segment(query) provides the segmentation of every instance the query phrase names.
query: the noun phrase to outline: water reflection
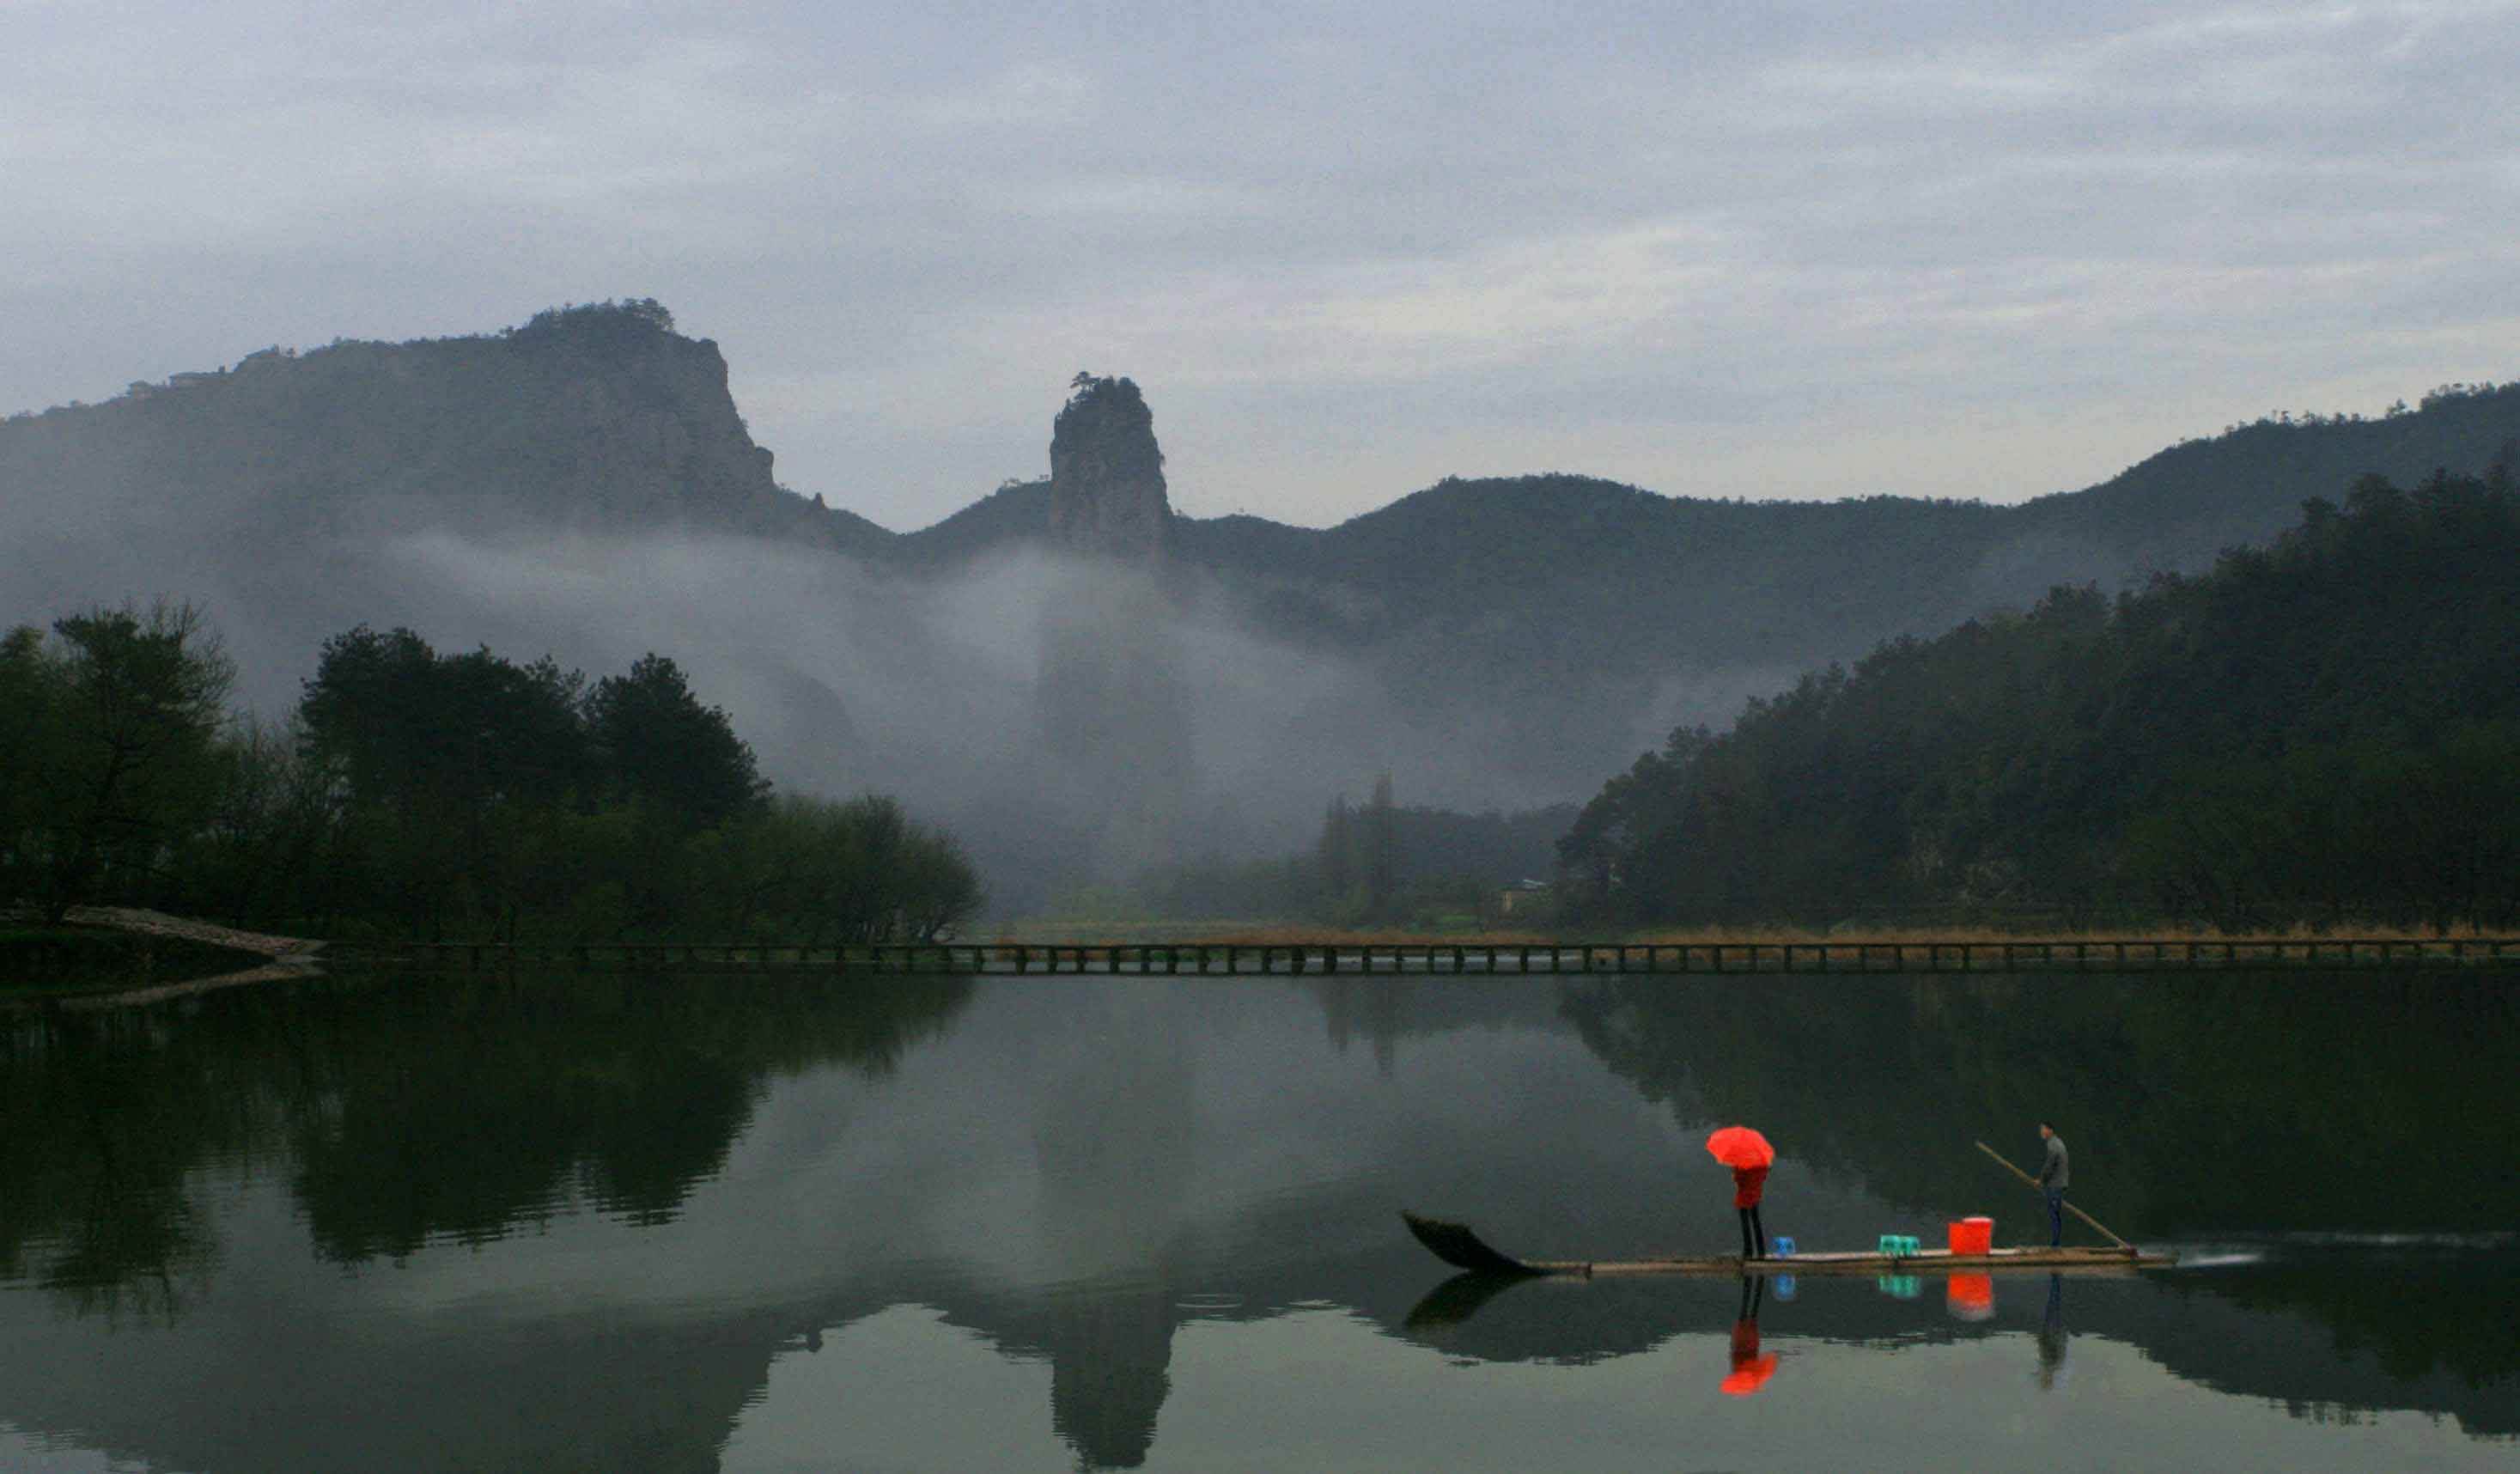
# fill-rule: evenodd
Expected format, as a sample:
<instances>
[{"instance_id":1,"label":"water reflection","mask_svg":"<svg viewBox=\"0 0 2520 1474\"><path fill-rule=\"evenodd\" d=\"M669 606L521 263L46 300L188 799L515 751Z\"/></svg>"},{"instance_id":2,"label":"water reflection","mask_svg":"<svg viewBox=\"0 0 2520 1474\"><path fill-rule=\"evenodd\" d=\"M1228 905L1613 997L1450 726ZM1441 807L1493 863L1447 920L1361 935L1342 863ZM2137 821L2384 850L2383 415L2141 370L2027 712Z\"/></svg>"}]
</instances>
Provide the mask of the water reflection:
<instances>
[{"instance_id":1,"label":"water reflection","mask_svg":"<svg viewBox=\"0 0 2520 1474\"><path fill-rule=\"evenodd\" d=\"M1730 1369L1718 1387L1727 1396L1745 1397L1760 1394L1776 1371L1779 1359L1776 1353L1762 1354L1758 1318L1766 1285L1765 1275L1744 1275L1740 1282L1741 1305L1730 1336Z\"/></svg>"},{"instance_id":2,"label":"water reflection","mask_svg":"<svg viewBox=\"0 0 2520 1474\"><path fill-rule=\"evenodd\" d=\"M772 989L731 980L700 991L687 981L435 978L371 985L310 984L287 993L227 993L177 1008L24 1017L6 1033L5 1119L48 1126L0 1136L0 1278L34 1278L83 1310L141 1307L161 1319L182 1311L181 1285L210 1273L218 1252L200 1203L205 1170L253 1176L278 1159L318 1252L340 1263L408 1256L433 1238L481 1245L550 1218L562 1199L583 1200L637 1225L661 1225L723 1160L766 1076L832 1064L879 1075L919 1041L945 1029L969 997L969 980L918 980L873 992L803 980Z\"/></svg>"},{"instance_id":3,"label":"water reflection","mask_svg":"<svg viewBox=\"0 0 2520 1474\"><path fill-rule=\"evenodd\" d=\"M2478 1172L2408 1170L2409 1142L2456 1141L2472 1161L2520 1160L2520 1114L2505 1110L2510 1040L2520 1036L2520 993L2495 983L2435 975L1760 979L1757 1008L1709 1007L1703 993L1658 978L1602 978L1571 989L1566 1012L1606 1064L1652 1097L1688 1101L1715 1118L1759 1120L1782 1153L1861 1181L1870 1195L1941 1214L2005 1188L1969 1143L2035 1139L2035 1123L2049 1119L2074 1142L2074 1201L2121 1231L2155 1238L2230 1230L2509 1230L2509 1185ZM2035 1197L2002 1197L2023 1235Z\"/></svg>"},{"instance_id":4,"label":"water reflection","mask_svg":"<svg viewBox=\"0 0 2520 1474\"><path fill-rule=\"evenodd\" d=\"M486 1467L709 1469L739 1427L760 1427L788 1362L950 1337L1040 1377L1023 1415L1076 1465L1155 1468L1213 1423L1190 1349L1328 1316L1371 1334L1326 1375L1414 1388L1419 1363L1579 1376L1667 1354L1691 1395L1752 1414L1785 1360L1796 1416L1844 1397L1849 1364L1928 1348L2001 1350L2009 1389L1957 1394L1952 1415L2058 1379L2067 1360L2062 1279L1923 1280L1917 1302L1858 1279L1807 1279L1792 1302L1762 1282L1452 1279L1398 1228L1397 1205L1454 1211L1521 1252L1617 1255L1730 1246L1701 1139L1713 1119L1757 1118L1784 1154L1776 1179L1805 1248L1863 1243L2000 1201L1969 1142L2062 1100L2092 1207L2151 1237L2248 1224L2264 1261L2182 1276L2076 1280L2078 1334L2139 1353L2145 1375L2307 1408L2426 1409L2474 1434L2520 1434L2520 1361L2504 1328L2519 1301L2510 1247L2304 1246L2294 1227L2477 1227L2463 1190L2395 1171L2396 1199L2329 1217L2298 1200L2306 1163L2351 1177L2394 1127L2505 1147L2494 1005L2379 983L2304 1009L2305 1049L2368 1038L2381 1065L2240 1083L2192 1035L2228 1039L2289 1017L2230 983L1828 980L1825 993L1766 979L1754 1030L1732 1000L1663 983L886 980L880 988L788 979L437 980L207 998L176 1010L28 1023L8 1035L7 1119L50 1124L0 1137L0 1166L34 1190L0 1195L0 1278L41 1289L48 1317L0 1292L0 1418L155 1466L208 1471ZM2139 1126L2248 1110L2252 1124L2217 1124L2210 1193ZM335 1436L324 1425L379 1388L396 1389L392 1431ZM1261 1356L1238 1397L1264 1407L1308 1371ZM955 1360L936 1417L1000 1384ZM2430 1082L2396 1100L2386 1071L2408 1049L2429 1051ZM862 1462L936 1463L909 1449L871 1449ZM849 1462L832 1449L786 1448L790 1463ZM1272 1464L1256 1445L1221 1461Z\"/></svg>"},{"instance_id":5,"label":"water reflection","mask_svg":"<svg viewBox=\"0 0 2520 1474\"><path fill-rule=\"evenodd\" d=\"M2063 1299L2063 1275L2052 1273L2048 1276L2046 1303L2037 1339L2039 1354L2038 1384L2043 1391L2053 1391L2062 1375L2065 1365L2069 1339L2064 1323Z\"/></svg>"}]
</instances>

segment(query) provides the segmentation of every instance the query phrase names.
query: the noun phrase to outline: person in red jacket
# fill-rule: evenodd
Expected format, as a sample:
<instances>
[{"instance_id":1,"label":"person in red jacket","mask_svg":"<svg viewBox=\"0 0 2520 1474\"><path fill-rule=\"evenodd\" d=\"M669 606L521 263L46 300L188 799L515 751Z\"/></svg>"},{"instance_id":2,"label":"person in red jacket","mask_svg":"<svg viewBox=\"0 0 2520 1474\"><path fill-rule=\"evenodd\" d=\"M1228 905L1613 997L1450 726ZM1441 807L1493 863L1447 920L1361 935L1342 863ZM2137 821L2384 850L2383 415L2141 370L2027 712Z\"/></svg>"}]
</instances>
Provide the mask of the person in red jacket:
<instances>
[{"instance_id":1,"label":"person in red jacket","mask_svg":"<svg viewBox=\"0 0 2520 1474\"><path fill-rule=\"evenodd\" d=\"M1740 1222L1744 1261L1766 1258L1766 1239L1760 1216L1760 1206L1769 1165L1732 1167L1735 1187L1733 1202Z\"/></svg>"}]
</instances>

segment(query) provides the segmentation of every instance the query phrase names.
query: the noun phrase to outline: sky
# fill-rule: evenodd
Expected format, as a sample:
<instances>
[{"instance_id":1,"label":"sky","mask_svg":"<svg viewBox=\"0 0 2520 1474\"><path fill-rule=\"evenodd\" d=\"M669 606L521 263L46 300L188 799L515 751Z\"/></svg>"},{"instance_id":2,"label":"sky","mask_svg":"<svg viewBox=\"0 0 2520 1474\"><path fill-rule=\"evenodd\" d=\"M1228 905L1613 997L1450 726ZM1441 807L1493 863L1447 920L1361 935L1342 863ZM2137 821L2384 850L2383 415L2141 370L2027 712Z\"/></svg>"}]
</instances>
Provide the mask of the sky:
<instances>
[{"instance_id":1,"label":"sky","mask_svg":"<svg viewBox=\"0 0 2520 1474\"><path fill-rule=\"evenodd\" d=\"M1075 371L1131 375L1148 390L1178 509L1328 526L1449 475L1578 470L1680 495L1827 499L1883 492L2007 501L2099 481L2162 446L2274 410L2376 411L2441 383L2520 376L2520 161L2509 100L2520 2L2334 5L1449 3L974 5L63 3L0 0L0 413L113 396L129 382L224 365L261 347L493 332L556 303L652 295L726 352L737 402L788 486L905 530L937 520L1008 478L1045 474L1050 423Z\"/></svg>"}]
</instances>

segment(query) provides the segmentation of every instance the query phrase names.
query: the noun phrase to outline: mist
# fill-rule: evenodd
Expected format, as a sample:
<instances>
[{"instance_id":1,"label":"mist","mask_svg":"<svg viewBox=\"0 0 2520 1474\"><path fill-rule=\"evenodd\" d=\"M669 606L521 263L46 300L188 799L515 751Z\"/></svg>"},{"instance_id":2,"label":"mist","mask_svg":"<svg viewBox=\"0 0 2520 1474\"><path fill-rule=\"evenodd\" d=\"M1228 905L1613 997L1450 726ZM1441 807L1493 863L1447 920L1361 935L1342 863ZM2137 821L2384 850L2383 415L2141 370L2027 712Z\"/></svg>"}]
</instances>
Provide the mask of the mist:
<instances>
[{"instance_id":1,"label":"mist","mask_svg":"<svg viewBox=\"0 0 2520 1474\"><path fill-rule=\"evenodd\" d=\"M238 665L237 705L266 718L286 717L325 640L356 625L408 625L441 650L486 647L518 660L546 654L594 678L621 671L652 649L679 661L702 700L722 706L781 787L834 796L885 791L963 837L984 870L998 914L1020 913L1078 880L1121 881L1169 861L1286 854L1311 843L1327 802L1389 773L1405 802L1475 810L1523 808L1579 798L1679 721L1725 721L1744 695L1780 684L1785 672L1736 671L1661 682L1625 708L1463 696L1435 703L1402 697L1372 656L1299 648L1260 634L1235 590L1189 569L1150 573L1034 546L1002 552L943 574L873 566L828 551L732 535L591 535L483 517L483 508L359 498L334 504L316 526L241 508L68 505L26 497L0 511L0 621L38 624L89 604L165 596L205 609ZM1045 730L1044 682L1059 642L1112 663L1158 667L1095 697L1107 734L1179 732L1179 765L1161 814L1120 826L1111 811L1154 780L1148 752L1069 752ZM1573 748L1551 736L1559 723L1595 730Z\"/></svg>"}]
</instances>

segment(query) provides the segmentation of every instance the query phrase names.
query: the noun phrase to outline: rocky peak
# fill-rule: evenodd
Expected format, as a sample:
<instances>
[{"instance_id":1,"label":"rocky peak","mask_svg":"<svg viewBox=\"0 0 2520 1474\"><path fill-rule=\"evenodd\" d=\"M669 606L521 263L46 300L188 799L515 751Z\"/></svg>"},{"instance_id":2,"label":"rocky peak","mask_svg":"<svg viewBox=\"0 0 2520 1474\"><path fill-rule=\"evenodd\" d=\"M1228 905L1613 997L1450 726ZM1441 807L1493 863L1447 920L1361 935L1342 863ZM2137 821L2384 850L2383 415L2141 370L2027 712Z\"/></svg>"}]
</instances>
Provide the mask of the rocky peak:
<instances>
[{"instance_id":1,"label":"rocky peak","mask_svg":"<svg viewBox=\"0 0 2520 1474\"><path fill-rule=\"evenodd\" d=\"M1128 379L1079 374L1072 382L1073 393L1056 419L1051 453L1050 529L1055 542L1070 550L1133 561L1157 561L1165 552L1171 515L1159 449L1152 430L1151 414L1138 386Z\"/></svg>"},{"instance_id":2,"label":"rocky peak","mask_svg":"<svg viewBox=\"0 0 2520 1474\"><path fill-rule=\"evenodd\" d=\"M526 522L610 533L675 528L796 539L855 551L882 546L892 535L847 513L818 508L777 486L770 450L754 443L729 392L727 365L715 342L680 335L663 305L644 299L553 308L505 333L396 343L345 340L303 352L267 348L226 369L138 384L116 401L0 422L0 501L47 495L86 508L117 507L130 518L235 516L256 508L280 525L302 527L358 510L363 522L490 534Z\"/></svg>"}]
</instances>

